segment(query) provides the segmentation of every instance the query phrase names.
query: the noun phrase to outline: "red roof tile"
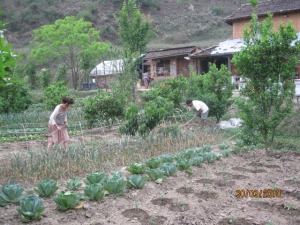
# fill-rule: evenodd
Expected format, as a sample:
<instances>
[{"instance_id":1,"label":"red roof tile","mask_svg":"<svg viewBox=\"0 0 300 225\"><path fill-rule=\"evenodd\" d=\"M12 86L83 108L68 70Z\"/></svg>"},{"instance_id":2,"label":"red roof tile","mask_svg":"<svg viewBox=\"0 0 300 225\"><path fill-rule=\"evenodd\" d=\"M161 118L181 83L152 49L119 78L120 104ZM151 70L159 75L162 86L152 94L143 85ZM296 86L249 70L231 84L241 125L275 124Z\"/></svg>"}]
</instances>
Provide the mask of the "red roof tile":
<instances>
[{"instance_id":1,"label":"red roof tile","mask_svg":"<svg viewBox=\"0 0 300 225\"><path fill-rule=\"evenodd\" d=\"M300 11L300 0L267 0L260 2L257 6L257 12L258 16L267 15L268 13L279 14L288 13L286 12ZM248 4L244 4L233 14L232 15L225 18L225 23L232 25L234 21L251 18L251 15L253 11L253 9L252 5Z\"/></svg>"}]
</instances>

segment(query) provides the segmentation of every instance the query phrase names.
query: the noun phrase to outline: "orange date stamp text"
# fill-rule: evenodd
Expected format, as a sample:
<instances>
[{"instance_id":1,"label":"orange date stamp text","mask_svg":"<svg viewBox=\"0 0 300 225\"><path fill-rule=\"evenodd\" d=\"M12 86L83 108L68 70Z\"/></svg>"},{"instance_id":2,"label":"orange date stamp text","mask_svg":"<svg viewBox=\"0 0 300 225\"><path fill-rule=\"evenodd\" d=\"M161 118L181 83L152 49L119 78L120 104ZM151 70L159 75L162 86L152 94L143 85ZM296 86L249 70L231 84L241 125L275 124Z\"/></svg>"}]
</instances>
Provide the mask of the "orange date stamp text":
<instances>
[{"instance_id":1,"label":"orange date stamp text","mask_svg":"<svg viewBox=\"0 0 300 225\"><path fill-rule=\"evenodd\" d=\"M254 198L280 198L282 197L282 193L283 191L279 189L272 189L254 190L256 189L251 190L239 189L235 191L235 194L237 198L249 198L247 197Z\"/></svg>"}]
</instances>

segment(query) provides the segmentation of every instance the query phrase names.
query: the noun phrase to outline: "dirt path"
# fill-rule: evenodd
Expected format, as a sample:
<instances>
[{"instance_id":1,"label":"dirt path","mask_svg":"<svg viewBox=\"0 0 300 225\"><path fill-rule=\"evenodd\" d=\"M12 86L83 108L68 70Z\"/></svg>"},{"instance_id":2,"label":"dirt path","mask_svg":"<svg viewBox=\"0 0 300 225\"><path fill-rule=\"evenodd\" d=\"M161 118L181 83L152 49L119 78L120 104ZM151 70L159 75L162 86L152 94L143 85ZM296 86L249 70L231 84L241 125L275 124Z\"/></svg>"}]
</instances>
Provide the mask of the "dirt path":
<instances>
[{"instance_id":1,"label":"dirt path","mask_svg":"<svg viewBox=\"0 0 300 225\"><path fill-rule=\"evenodd\" d=\"M149 181L142 190L128 190L124 196L115 198L106 197L100 202L85 201L83 209L64 212L59 212L56 208L54 201L50 199L45 200L45 209L42 220L31 224L54 225L58 224L71 225L103 225L112 224L125 225L130 224L135 225L140 224L144 225L157 224L174 225L172 224L207 225L215 224L220 225L228 224L249 225L263 225L267 224L280 225L300 225L300 219L300 175L299 155L294 153L286 153L271 155L266 155L264 151L258 150L252 152L234 155L211 164L205 164L200 168L193 167L193 175L178 171L176 175L168 178L160 185ZM281 198L236 198L236 190L263 190L266 189L275 189L282 190ZM9 205L4 208L0 208L0 224L7 224L12 225L21 224L15 205Z\"/></svg>"}]
</instances>

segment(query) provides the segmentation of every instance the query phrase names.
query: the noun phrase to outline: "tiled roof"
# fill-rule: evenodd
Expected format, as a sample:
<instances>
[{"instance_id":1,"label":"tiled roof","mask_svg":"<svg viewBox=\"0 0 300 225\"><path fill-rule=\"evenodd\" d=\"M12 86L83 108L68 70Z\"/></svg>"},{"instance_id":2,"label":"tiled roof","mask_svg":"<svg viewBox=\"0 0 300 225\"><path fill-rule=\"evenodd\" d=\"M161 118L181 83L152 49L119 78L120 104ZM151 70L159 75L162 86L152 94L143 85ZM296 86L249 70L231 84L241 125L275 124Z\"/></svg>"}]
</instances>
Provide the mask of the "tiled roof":
<instances>
[{"instance_id":1,"label":"tiled roof","mask_svg":"<svg viewBox=\"0 0 300 225\"><path fill-rule=\"evenodd\" d=\"M257 6L257 12L258 16L267 15L268 13L279 14L288 13L286 12L300 11L300 0L267 0L260 2ZM248 4L243 4L233 15L229 16L224 19L226 23L232 25L233 22L237 20L250 18L253 11L253 9L252 5Z\"/></svg>"},{"instance_id":2,"label":"tiled roof","mask_svg":"<svg viewBox=\"0 0 300 225\"><path fill-rule=\"evenodd\" d=\"M144 59L149 59L162 58L176 56L187 55L191 53L197 47L193 46L188 46L190 47L172 48L168 49L164 49L152 51L146 52Z\"/></svg>"}]
</instances>

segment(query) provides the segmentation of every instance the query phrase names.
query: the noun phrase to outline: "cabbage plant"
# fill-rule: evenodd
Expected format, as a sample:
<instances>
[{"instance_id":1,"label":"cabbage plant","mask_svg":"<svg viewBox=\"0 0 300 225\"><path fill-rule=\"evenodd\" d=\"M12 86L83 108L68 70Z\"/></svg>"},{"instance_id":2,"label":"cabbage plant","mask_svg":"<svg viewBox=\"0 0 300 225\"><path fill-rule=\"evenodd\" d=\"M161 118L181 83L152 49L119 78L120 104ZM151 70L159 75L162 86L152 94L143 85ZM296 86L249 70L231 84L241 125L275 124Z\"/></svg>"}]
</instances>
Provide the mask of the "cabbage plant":
<instances>
[{"instance_id":1,"label":"cabbage plant","mask_svg":"<svg viewBox=\"0 0 300 225\"><path fill-rule=\"evenodd\" d=\"M160 156L160 158L162 162L162 163L166 163L167 162L172 163L174 161L174 157L171 155L165 154L167 155L164 155Z\"/></svg>"},{"instance_id":2,"label":"cabbage plant","mask_svg":"<svg viewBox=\"0 0 300 225\"><path fill-rule=\"evenodd\" d=\"M66 187L68 188L66 189L73 191L79 189L82 185L82 183L80 179L76 178L73 178L69 180Z\"/></svg>"},{"instance_id":3,"label":"cabbage plant","mask_svg":"<svg viewBox=\"0 0 300 225\"><path fill-rule=\"evenodd\" d=\"M65 211L69 209L73 209L78 208L78 207L80 204L80 197L77 193L70 191L66 191L68 192L60 191L62 192L58 193L54 200L57 205L58 209L62 211Z\"/></svg>"},{"instance_id":4,"label":"cabbage plant","mask_svg":"<svg viewBox=\"0 0 300 225\"><path fill-rule=\"evenodd\" d=\"M192 170L190 168L192 164L191 160L185 159L180 159L177 161L177 165L178 169L186 172L189 174L192 174Z\"/></svg>"},{"instance_id":5,"label":"cabbage plant","mask_svg":"<svg viewBox=\"0 0 300 225\"><path fill-rule=\"evenodd\" d=\"M150 159L145 162L146 166L151 169L155 169L159 167L161 164L161 160L160 158L156 158L154 157Z\"/></svg>"},{"instance_id":6,"label":"cabbage plant","mask_svg":"<svg viewBox=\"0 0 300 225\"><path fill-rule=\"evenodd\" d=\"M98 171L100 172L93 172L87 175L86 179L83 181L87 184L103 184L107 181L108 177L104 172Z\"/></svg>"},{"instance_id":7,"label":"cabbage plant","mask_svg":"<svg viewBox=\"0 0 300 225\"><path fill-rule=\"evenodd\" d=\"M54 180L50 179L46 179L41 181L40 181L34 189L37 194L41 197L49 197L53 195L58 189L57 184Z\"/></svg>"},{"instance_id":8,"label":"cabbage plant","mask_svg":"<svg viewBox=\"0 0 300 225\"><path fill-rule=\"evenodd\" d=\"M120 173L114 173L112 178L108 179L106 183L105 183L103 187L109 194L113 194L114 196L118 196L123 195L126 191L126 182L123 178Z\"/></svg>"},{"instance_id":9,"label":"cabbage plant","mask_svg":"<svg viewBox=\"0 0 300 225\"><path fill-rule=\"evenodd\" d=\"M84 194L89 200L93 200L98 201L102 199L103 199L103 198L105 194L103 187L99 184L89 184L91 185L87 185L84 190Z\"/></svg>"},{"instance_id":10,"label":"cabbage plant","mask_svg":"<svg viewBox=\"0 0 300 225\"><path fill-rule=\"evenodd\" d=\"M156 169L150 169L146 170L147 175L148 175L151 180L156 182L157 183L161 183L162 181L165 177L165 173L162 169L158 168Z\"/></svg>"},{"instance_id":11,"label":"cabbage plant","mask_svg":"<svg viewBox=\"0 0 300 225\"><path fill-rule=\"evenodd\" d=\"M127 168L128 171L132 174L143 174L145 173L145 169L146 169L145 165L141 163L134 163L130 165Z\"/></svg>"},{"instance_id":12,"label":"cabbage plant","mask_svg":"<svg viewBox=\"0 0 300 225\"><path fill-rule=\"evenodd\" d=\"M0 194L0 205L1 207L5 206L10 203L16 203L20 202L21 198L23 197L22 195L23 189L21 185L19 184L5 184L7 185L3 185Z\"/></svg>"},{"instance_id":13,"label":"cabbage plant","mask_svg":"<svg viewBox=\"0 0 300 225\"><path fill-rule=\"evenodd\" d=\"M17 208L18 213L21 215L21 220L26 223L35 220L40 220L43 212L45 208L43 205L43 200L40 198L35 197L37 196L31 195L30 196L24 197L20 202L20 207Z\"/></svg>"},{"instance_id":14,"label":"cabbage plant","mask_svg":"<svg viewBox=\"0 0 300 225\"><path fill-rule=\"evenodd\" d=\"M127 186L130 188L142 189L145 185L147 182L147 178L142 176L138 174L134 174L134 175L129 176L127 180Z\"/></svg>"},{"instance_id":15,"label":"cabbage plant","mask_svg":"<svg viewBox=\"0 0 300 225\"><path fill-rule=\"evenodd\" d=\"M159 168L164 171L164 175L169 176L170 176L176 173L177 171L177 169L176 164L172 163L165 163Z\"/></svg>"}]
</instances>

